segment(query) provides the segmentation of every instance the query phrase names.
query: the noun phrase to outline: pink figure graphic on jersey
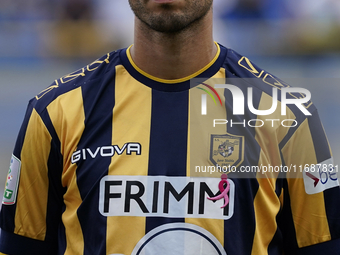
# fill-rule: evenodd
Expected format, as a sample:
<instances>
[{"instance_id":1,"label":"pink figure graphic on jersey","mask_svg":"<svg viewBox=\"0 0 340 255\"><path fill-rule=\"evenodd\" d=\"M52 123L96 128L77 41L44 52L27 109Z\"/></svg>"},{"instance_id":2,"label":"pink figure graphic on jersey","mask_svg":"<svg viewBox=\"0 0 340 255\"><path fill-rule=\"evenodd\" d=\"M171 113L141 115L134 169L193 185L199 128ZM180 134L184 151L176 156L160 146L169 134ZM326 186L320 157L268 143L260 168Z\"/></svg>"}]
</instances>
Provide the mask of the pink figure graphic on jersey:
<instances>
[{"instance_id":1,"label":"pink figure graphic on jersey","mask_svg":"<svg viewBox=\"0 0 340 255\"><path fill-rule=\"evenodd\" d=\"M220 195L213 197L206 197L210 200L214 200L215 201L224 198L225 202L223 206L220 208L223 208L227 206L229 202L229 198L227 193L229 192L230 188L230 184L227 179L228 178L227 174L222 174L221 177L222 180L219 183L219 189L221 193ZM224 186L225 183L227 185L225 189Z\"/></svg>"}]
</instances>

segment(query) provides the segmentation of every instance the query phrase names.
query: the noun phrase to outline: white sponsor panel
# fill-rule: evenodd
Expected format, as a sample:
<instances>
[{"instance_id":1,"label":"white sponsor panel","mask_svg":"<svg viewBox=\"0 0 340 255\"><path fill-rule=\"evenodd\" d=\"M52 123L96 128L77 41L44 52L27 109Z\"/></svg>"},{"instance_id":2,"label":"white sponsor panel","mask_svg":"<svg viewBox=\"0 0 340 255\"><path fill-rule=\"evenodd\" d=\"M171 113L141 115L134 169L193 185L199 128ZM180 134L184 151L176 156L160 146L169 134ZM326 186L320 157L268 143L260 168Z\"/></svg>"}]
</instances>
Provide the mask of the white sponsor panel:
<instances>
[{"instance_id":1,"label":"white sponsor panel","mask_svg":"<svg viewBox=\"0 0 340 255\"><path fill-rule=\"evenodd\" d=\"M234 212L235 184L230 178L228 180L230 184L229 199L229 204L225 208L221 208L224 203L224 198L215 202L207 199L207 197L213 197L219 194L218 185L221 179L219 178L201 178L179 177L151 176L104 176L100 183L99 212L104 216L151 216L164 217L183 218L187 217L194 218L202 218L227 219L231 218Z\"/></svg>"},{"instance_id":2,"label":"white sponsor panel","mask_svg":"<svg viewBox=\"0 0 340 255\"><path fill-rule=\"evenodd\" d=\"M185 223L171 223L162 225L148 232L137 244L131 254L132 255L160 255L158 254L167 255L196 255L200 254L219 255L227 255L221 243L208 231L196 225Z\"/></svg>"},{"instance_id":3,"label":"white sponsor panel","mask_svg":"<svg viewBox=\"0 0 340 255\"><path fill-rule=\"evenodd\" d=\"M304 168L303 175L305 190L307 194L314 194L319 193L331 188L339 186L339 181L337 175L336 169L333 163L333 157L318 164L311 165Z\"/></svg>"}]
</instances>

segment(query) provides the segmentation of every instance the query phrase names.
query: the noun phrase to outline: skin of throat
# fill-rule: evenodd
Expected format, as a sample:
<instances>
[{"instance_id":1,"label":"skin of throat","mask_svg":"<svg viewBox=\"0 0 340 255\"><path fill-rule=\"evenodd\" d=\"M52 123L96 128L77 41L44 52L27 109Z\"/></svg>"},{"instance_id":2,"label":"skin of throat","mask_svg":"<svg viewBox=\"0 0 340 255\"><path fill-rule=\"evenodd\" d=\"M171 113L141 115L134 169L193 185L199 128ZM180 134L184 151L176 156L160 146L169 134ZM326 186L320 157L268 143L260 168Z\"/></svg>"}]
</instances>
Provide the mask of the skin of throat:
<instances>
[{"instance_id":1,"label":"skin of throat","mask_svg":"<svg viewBox=\"0 0 340 255\"><path fill-rule=\"evenodd\" d=\"M198 71L207 65L215 57L217 50L212 34L212 9L210 9L204 17L192 23L181 31L173 33L166 33L155 31L136 17L135 24L134 44L131 48L131 56L136 65L145 72L157 78L172 80L186 77Z\"/></svg>"}]
</instances>

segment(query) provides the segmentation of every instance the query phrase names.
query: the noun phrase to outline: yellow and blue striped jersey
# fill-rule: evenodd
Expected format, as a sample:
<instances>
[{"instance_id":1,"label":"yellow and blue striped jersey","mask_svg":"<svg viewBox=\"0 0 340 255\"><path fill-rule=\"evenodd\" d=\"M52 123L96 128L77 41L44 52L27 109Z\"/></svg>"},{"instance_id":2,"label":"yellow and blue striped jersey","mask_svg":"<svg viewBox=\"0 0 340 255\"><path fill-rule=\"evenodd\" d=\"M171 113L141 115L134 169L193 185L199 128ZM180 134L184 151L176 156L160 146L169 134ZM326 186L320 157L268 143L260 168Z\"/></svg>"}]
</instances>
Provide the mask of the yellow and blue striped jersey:
<instances>
[{"instance_id":1,"label":"yellow and blue striped jersey","mask_svg":"<svg viewBox=\"0 0 340 255\"><path fill-rule=\"evenodd\" d=\"M0 219L1 227L0 252L7 254L82 254L86 255L191 254L264 255L299 254L300 248L306 247L308 254L317 254L318 243L325 252L332 240L340 238L340 194L338 179L329 169L332 157L330 148L315 107L311 102L303 105L312 115L306 117L296 105L287 104L285 117L280 112L281 100L277 99L277 109L268 116L255 114L246 107L243 115L233 115L233 96L230 90L216 87L216 104L207 98L207 115L201 115L201 99L215 79L234 83L246 96L248 87L252 87L252 103L256 109L268 109L272 104L272 87L278 88L279 93L286 85L231 49L218 45L218 51L214 59L205 67L191 76L176 80L159 79L143 72L133 61L127 48L113 52L75 72L60 78L30 101L14 150L4 196ZM223 200L213 201L206 198L219 195L220 172L211 172L211 166L232 166L238 171L228 174L230 189L228 193L229 203L222 209ZM254 166L289 168L289 172L253 172L242 178L240 171ZM328 166L314 173L305 172L304 167L319 164ZM192 79L199 79L202 83L192 84ZM213 126L217 119L225 123ZM296 176L290 176L295 167Z\"/></svg>"}]
</instances>

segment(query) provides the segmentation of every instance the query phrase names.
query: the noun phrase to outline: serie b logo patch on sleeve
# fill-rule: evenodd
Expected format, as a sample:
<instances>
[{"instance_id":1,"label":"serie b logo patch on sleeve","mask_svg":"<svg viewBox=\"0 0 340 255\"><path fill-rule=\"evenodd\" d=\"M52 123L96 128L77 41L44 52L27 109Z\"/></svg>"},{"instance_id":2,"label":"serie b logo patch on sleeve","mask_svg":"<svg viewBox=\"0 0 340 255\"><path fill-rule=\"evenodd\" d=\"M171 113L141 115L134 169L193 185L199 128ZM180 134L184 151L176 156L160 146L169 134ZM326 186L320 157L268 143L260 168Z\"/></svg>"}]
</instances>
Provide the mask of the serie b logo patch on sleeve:
<instances>
[{"instance_id":1,"label":"serie b logo patch on sleeve","mask_svg":"<svg viewBox=\"0 0 340 255\"><path fill-rule=\"evenodd\" d=\"M6 183L2 201L2 204L6 205L10 205L15 204L16 200L18 187L19 183L21 165L21 161L16 157L13 154L12 156L9 171L7 177Z\"/></svg>"}]
</instances>

